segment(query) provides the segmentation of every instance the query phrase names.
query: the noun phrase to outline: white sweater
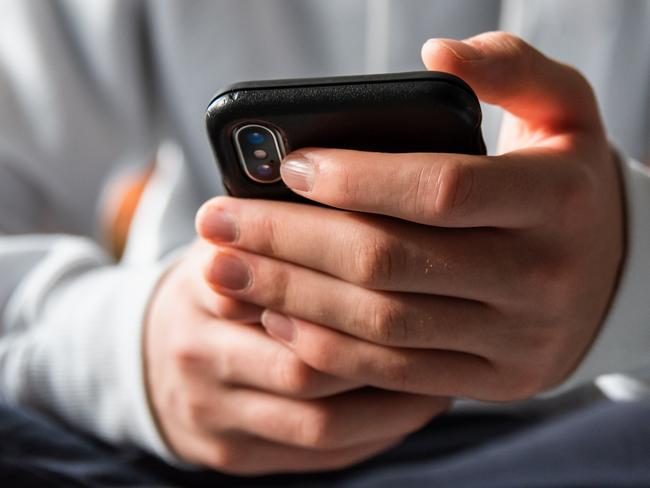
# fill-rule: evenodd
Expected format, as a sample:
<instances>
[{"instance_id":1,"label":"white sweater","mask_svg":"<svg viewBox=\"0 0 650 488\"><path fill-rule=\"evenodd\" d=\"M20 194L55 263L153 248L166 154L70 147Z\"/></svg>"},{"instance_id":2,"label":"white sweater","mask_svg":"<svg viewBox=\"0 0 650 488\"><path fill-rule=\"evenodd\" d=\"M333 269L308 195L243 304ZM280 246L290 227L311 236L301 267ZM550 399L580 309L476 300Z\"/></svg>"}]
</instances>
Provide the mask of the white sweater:
<instances>
[{"instance_id":1,"label":"white sweater","mask_svg":"<svg viewBox=\"0 0 650 488\"><path fill-rule=\"evenodd\" d=\"M252 79L420 69L419 46L428 37L463 37L500 27L516 32L544 51L583 70L596 89L612 141L621 152L627 208L628 247L624 271L610 314L587 358L563 387L564 391L608 373L622 373L598 378L598 383L613 399L636 398L647 393L650 368L650 172L634 160L647 160L650 150L650 2L538 0L504 2L459 0L440 1L336 0L269 1L97 0L0 0L0 397L8 403L31 405L113 443L132 443L172 459L153 422L142 380L141 327L151 292L172 253L192 240L194 213L202 201L222 191L203 126L203 112L213 92L230 82ZM104 192L115 174L150 160L164 141L174 141L159 151L157 170L138 210L124 260L115 264L104 251L97 227ZM499 111L486 107L485 133L490 146L497 137Z\"/></svg>"}]
</instances>

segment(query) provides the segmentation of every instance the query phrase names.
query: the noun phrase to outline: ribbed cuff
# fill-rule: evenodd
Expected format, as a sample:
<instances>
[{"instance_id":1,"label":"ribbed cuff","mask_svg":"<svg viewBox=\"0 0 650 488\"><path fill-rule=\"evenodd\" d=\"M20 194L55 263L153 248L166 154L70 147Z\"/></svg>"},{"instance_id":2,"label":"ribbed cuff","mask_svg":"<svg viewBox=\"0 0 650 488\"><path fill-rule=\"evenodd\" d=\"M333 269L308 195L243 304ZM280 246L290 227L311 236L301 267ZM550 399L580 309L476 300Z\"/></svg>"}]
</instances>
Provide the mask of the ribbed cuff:
<instances>
[{"instance_id":1,"label":"ribbed cuff","mask_svg":"<svg viewBox=\"0 0 650 488\"><path fill-rule=\"evenodd\" d=\"M160 279L172 262L142 268L109 266L97 250L77 239L61 239L33 272L25 278L12 298L5 317L12 332L3 338L0 352L2 392L8 401L35 407L59 418L72 427L91 433L113 444L129 444L139 446L174 464L183 464L167 447L158 430L147 398L143 368L143 326L150 299Z\"/></svg>"}]
</instances>

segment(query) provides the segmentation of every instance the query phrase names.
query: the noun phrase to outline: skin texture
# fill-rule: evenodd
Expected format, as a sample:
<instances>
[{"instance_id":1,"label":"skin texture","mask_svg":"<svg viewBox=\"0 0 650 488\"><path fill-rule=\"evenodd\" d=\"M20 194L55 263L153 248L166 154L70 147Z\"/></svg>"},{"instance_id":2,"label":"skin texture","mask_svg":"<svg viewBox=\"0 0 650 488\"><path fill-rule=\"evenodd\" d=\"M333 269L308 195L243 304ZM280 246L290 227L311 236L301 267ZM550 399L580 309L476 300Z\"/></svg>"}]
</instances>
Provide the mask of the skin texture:
<instances>
[{"instance_id":1,"label":"skin texture","mask_svg":"<svg viewBox=\"0 0 650 488\"><path fill-rule=\"evenodd\" d=\"M268 336L260 324L261 308L216 294L201 277L203 263L210 260L214 250L212 245L197 240L182 260L163 280L150 307L145 334L146 374L150 400L160 428L170 447L184 460L234 474L255 474L336 469L355 464L400 442L405 435L418 429L449 406L449 399L381 390L316 371L298 358L295 353ZM396 418L394 412L409 412Z\"/></svg>"},{"instance_id":2,"label":"skin texture","mask_svg":"<svg viewBox=\"0 0 650 488\"><path fill-rule=\"evenodd\" d=\"M446 408L449 399L457 396L496 401L522 400L560 383L575 369L597 334L613 292L623 253L622 199L615 159L607 142L592 89L577 71L547 58L515 36L491 32L464 41L430 40L422 48L426 68L454 73L468 82L484 102L501 105L506 111L497 157L442 154L383 154L308 147L285 158L282 179L299 194L338 209L222 197L206 202L196 218L201 239L162 283L151 307L146 336L149 394L166 439L181 457L223 470L247 473L336 468L362 459L384 449ZM260 319L268 334L255 325Z\"/></svg>"}]
</instances>

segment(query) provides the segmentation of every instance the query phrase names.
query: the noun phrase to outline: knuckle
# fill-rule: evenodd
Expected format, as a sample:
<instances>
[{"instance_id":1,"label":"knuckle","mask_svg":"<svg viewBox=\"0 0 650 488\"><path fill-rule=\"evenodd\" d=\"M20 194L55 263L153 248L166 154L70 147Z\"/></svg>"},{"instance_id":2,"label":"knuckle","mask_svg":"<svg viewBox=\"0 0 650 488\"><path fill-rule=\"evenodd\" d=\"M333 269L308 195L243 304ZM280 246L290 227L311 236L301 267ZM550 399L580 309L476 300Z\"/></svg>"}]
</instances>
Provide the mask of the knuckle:
<instances>
[{"instance_id":1,"label":"knuckle","mask_svg":"<svg viewBox=\"0 0 650 488\"><path fill-rule=\"evenodd\" d=\"M288 305L291 300L290 295L296 291L292 286L291 282L290 271L286 266L274 266L272 274L268 279L268 283L272 283L272 286L259 287L258 292L265 307L273 310L282 311L287 310Z\"/></svg>"},{"instance_id":2,"label":"knuckle","mask_svg":"<svg viewBox=\"0 0 650 488\"><path fill-rule=\"evenodd\" d=\"M495 52L502 58L514 60L514 63L510 63L511 70L515 70L519 78L527 76L537 58L537 51L528 43L520 37L508 32L502 31L490 32L486 37L484 37L485 42L493 48Z\"/></svg>"},{"instance_id":3,"label":"knuckle","mask_svg":"<svg viewBox=\"0 0 650 488\"><path fill-rule=\"evenodd\" d=\"M520 37L509 32L503 31L494 31L481 36L482 42L492 46L496 52L503 53L503 55L521 60L529 59L530 56L526 56L526 54L530 54L533 50L532 46Z\"/></svg>"},{"instance_id":4,"label":"knuckle","mask_svg":"<svg viewBox=\"0 0 650 488\"><path fill-rule=\"evenodd\" d=\"M334 429L335 417L330 409L321 404L314 404L309 408L299 417L298 424L298 442L305 447L316 449L331 449L336 447Z\"/></svg>"},{"instance_id":5,"label":"knuckle","mask_svg":"<svg viewBox=\"0 0 650 488\"><path fill-rule=\"evenodd\" d=\"M216 380L225 383L236 383L240 378L241 374L234 358L234 354L231 349L226 347L212 354L210 361L210 365ZM205 372L205 366L201 369Z\"/></svg>"},{"instance_id":6,"label":"knuckle","mask_svg":"<svg viewBox=\"0 0 650 488\"><path fill-rule=\"evenodd\" d=\"M342 353L335 343L322 337L309 342L311 343L303 351L305 361L315 369L321 372L337 375L340 363L340 356Z\"/></svg>"},{"instance_id":7,"label":"knuckle","mask_svg":"<svg viewBox=\"0 0 650 488\"><path fill-rule=\"evenodd\" d=\"M565 72L568 82L573 88L574 93L581 99L586 110L592 109L592 110L598 106L597 97L593 87L585 75L578 69L572 65L562 64L562 67ZM597 120L592 120L592 122L597 122Z\"/></svg>"},{"instance_id":8,"label":"knuckle","mask_svg":"<svg viewBox=\"0 0 650 488\"><path fill-rule=\"evenodd\" d=\"M260 227L259 232L260 238L257 244L259 247L261 253L268 256L276 256L279 250L278 240L280 233L279 225L281 225L280 221L271 213L266 213L263 218L259 220L259 225Z\"/></svg>"},{"instance_id":9,"label":"knuckle","mask_svg":"<svg viewBox=\"0 0 650 488\"><path fill-rule=\"evenodd\" d=\"M394 267L395 256L398 254L398 245L386 237L382 237L364 241L367 242L358 249L356 257L355 275L357 284L370 288L380 287L385 284L390 282Z\"/></svg>"},{"instance_id":10,"label":"knuckle","mask_svg":"<svg viewBox=\"0 0 650 488\"><path fill-rule=\"evenodd\" d=\"M587 78L579 69L572 65L568 64L562 64L563 68L566 69L567 74L574 79L577 84L584 90L589 94L593 94L593 88Z\"/></svg>"},{"instance_id":11,"label":"knuckle","mask_svg":"<svg viewBox=\"0 0 650 488\"><path fill-rule=\"evenodd\" d=\"M410 191L405 192L402 200L403 212L407 214L413 214L416 221L427 222L431 219L431 212L435 207L435 200L434 183L440 175L435 165L424 165L418 174L415 184L410 187Z\"/></svg>"},{"instance_id":12,"label":"knuckle","mask_svg":"<svg viewBox=\"0 0 650 488\"><path fill-rule=\"evenodd\" d=\"M411 374L409 361L401 355L385 362L382 372L388 386L392 389L399 391L412 391L412 384L414 379Z\"/></svg>"},{"instance_id":13,"label":"knuckle","mask_svg":"<svg viewBox=\"0 0 650 488\"><path fill-rule=\"evenodd\" d=\"M437 217L443 221L449 218L461 215L466 211L473 190L474 182L474 170L471 165L465 164L449 163L442 166L438 177L435 204L435 212Z\"/></svg>"},{"instance_id":14,"label":"knuckle","mask_svg":"<svg viewBox=\"0 0 650 488\"><path fill-rule=\"evenodd\" d=\"M181 371L185 372L193 370L204 361L203 355L201 350L197 345L195 340L186 336L177 336L174 341L171 347L171 357L172 361Z\"/></svg>"},{"instance_id":15,"label":"knuckle","mask_svg":"<svg viewBox=\"0 0 650 488\"><path fill-rule=\"evenodd\" d=\"M525 274L522 289L528 291L528 300L536 304L545 304L544 315L550 318L556 313L562 313L575 295L576 289L573 285L572 270L570 266L562 260L557 259L555 260L541 260L529 266Z\"/></svg>"},{"instance_id":16,"label":"knuckle","mask_svg":"<svg viewBox=\"0 0 650 488\"><path fill-rule=\"evenodd\" d=\"M394 301L390 301L381 299L374 306L371 315L370 331L372 335L370 339L381 344L398 346L404 343L408 337L408 323L405 314L404 307Z\"/></svg>"},{"instance_id":17,"label":"knuckle","mask_svg":"<svg viewBox=\"0 0 650 488\"><path fill-rule=\"evenodd\" d=\"M275 367L277 380L281 389L292 396L302 398L308 397L314 391L314 371L292 353L288 351L282 353L286 354L290 357L285 357L278 360Z\"/></svg>"},{"instance_id":18,"label":"knuckle","mask_svg":"<svg viewBox=\"0 0 650 488\"><path fill-rule=\"evenodd\" d=\"M223 442L217 442L210 446L205 455L204 463L209 466L225 473L232 474L241 474L246 454L246 450L236 449L232 447L229 443L221 441Z\"/></svg>"},{"instance_id":19,"label":"knuckle","mask_svg":"<svg viewBox=\"0 0 650 488\"><path fill-rule=\"evenodd\" d=\"M195 392L189 391L185 391L182 400L179 401L180 416L184 421L185 425L192 429L200 428L202 425L206 416L207 410L207 405L201 396Z\"/></svg>"},{"instance_id":20,"label":"knuckle","mask_svg":"<svg viewBox=\"0 0 650 488\"><path fill-rule=\"evenodd\" d=\"M509 32L501 31L497 31L494 35L495 40L501 44L511 49L515 53L520 54L530 49L530 45L520 37Z\"/></svg>"},{"instance_id":21,"label":"knuckle","mask_svg":"<svg viewBox=\"0 0 650 488\"><path fill-rule=\"evenodd\" d=\"M360 182L345 165L333 164L328 172L328 179L334 187L330 193L332 199L333 206L344 208L348 208L354 205L358 199L360 194L362 194Z\"/></svg>"},{"instance_id":22,"label":"knuckle","mask_svg":"<svg viewBox=\"0 0 650 488\"><path fill-rule=\"evenodd\" d=\"M486 383L491 386L488 390L496 397L488 399L499 401L516 401L527 400L552 386L557 376L558 366L557 341L550 339L548 334L542 334L525 345L526 354L518 355L494 366L493 373Z\"/></svg>"},{"instance_id":23,"label":"knuckle","mask_svg":"<svg viewBox=\"0 0 650 488\"><path fill-rule=\"evenodd\" d=\"M217 317L228 320L237 320L242 316L245 309L243 302L225 297L219 294L215 294L213 301L213 312Z\"/></svg>"},{"instance_id":24,"label":"knuckle","mask_svg":"<svg viewBox=\"0 0 650 488\"><path fill-rule=\"evenodd\" d=\"M216 262L222 253L221 248L217 245L216 245L207 250L204 259L201 263L202 277L208 284L212 285L214 284L213 271ZM192 277L188 276L187 284L189 284Z\"/></svg>"},{"instance_id":25,"label":"knuckle","mask_svg":"<svg viewBox=\"0 0 650 488\"><path fill-rule=\"evenodd\" d=\"M567 173L567 177L557 186L556 191L555 199L559 207L559 215L564 215L566 219L570 219L572 225L575 221L574 218L577 215L583 216L592 212L594 203L597 201L596 196L596 191L595 176L590 168L582 166L573 168L573 171Z\"/></svg>"},{"instance_id":26,"label":"knuckle","mask_svg":"<svg viewBox=\"0 0 650 488\"><path fill-rule=\"evenodd\" d=\"M570 372L569 368L579 359L574 350L575 340L566 326L566 312L553 313L553 317L547 317L529 326L521 348L525 353L518 357L517 362L523 364L516 369L521 371L523 386L523 390L520 394L531 396L559 384Z\"/></svg>"}]
</instances>

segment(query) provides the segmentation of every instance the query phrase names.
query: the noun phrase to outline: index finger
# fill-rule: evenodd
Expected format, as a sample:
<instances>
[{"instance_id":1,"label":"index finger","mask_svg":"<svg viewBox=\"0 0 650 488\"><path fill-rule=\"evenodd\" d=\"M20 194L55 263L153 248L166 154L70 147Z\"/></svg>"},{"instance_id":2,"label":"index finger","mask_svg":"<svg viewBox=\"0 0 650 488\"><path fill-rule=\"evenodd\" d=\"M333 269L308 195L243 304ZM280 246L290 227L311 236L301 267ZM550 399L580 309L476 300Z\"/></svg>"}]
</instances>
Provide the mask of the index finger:
<instances>
[{"instance_id":1,"label":"index finger","mask_svg":"<svg viewBox=\"0 0 650 488\"><path fill-rule=\"evenodd\" d=\"M548 149L536 148L512 152L498 157L432 153L390 154L331 149L307 149L288 155L282 163L281 171L284 182L297 193L312 200L342 209L387 215L422 224L449 227L534 227L546 221L566 195L571 195L581 180L580 168L556 157L548 157Z\"/></svg>"}]
</instances>

